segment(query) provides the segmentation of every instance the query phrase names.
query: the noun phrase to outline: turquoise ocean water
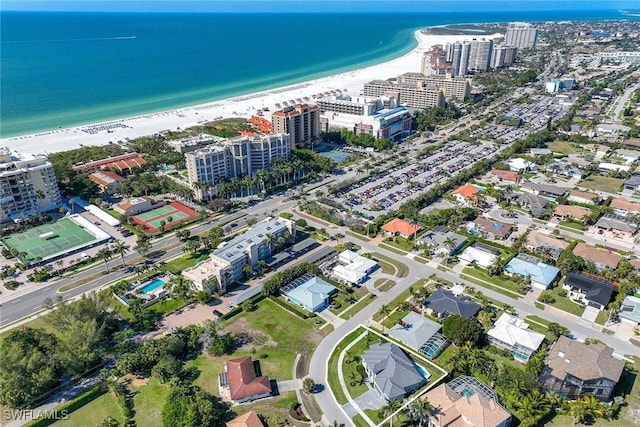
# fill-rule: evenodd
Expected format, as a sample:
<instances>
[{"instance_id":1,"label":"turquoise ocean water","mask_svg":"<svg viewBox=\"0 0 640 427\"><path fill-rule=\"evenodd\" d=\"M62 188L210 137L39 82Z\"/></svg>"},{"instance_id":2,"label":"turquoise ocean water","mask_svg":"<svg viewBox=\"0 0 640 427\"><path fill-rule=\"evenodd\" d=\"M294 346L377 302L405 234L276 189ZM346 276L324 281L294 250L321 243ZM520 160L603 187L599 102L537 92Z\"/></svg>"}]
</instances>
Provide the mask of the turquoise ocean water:
<instances>
[{"instance_id":1,"label":"turquoise ocean water","mask_svg":"<svg viewBox=\"0 0 640 427\"><path fill-rule=\"evenodd\" d=\"M471 22L616 19L624 17L616 10L509 12L490 12L474 11L471 1L469 12L405 13L391 14L340 13L286 14L136 13L0 12L0 136L5 137L123 117L211 101L299 82L377 63L402 55L415 47L414 30L426 26Z\"/></svg>"}]
</instances>

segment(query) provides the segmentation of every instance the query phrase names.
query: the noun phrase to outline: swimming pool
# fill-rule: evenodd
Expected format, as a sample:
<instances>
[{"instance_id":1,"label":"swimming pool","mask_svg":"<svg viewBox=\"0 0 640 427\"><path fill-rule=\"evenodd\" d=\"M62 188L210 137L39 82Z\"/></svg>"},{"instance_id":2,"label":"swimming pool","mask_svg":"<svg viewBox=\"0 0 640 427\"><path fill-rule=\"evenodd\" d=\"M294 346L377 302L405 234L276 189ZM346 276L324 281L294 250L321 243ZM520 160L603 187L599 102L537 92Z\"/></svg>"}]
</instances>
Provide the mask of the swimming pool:
<instances>
[{"instance_id":1,"label":"swimming pool","mask_svg":"<svg viewBox=\"0 0 640 427\"><path fill-rule=\"evenodd\" d=\"M429 380L431 375L425 368L420 365L416 364L416 368L421 375L426 379Z\"/></svg>"},{"instance_id":2,"label":"swimming pool","mask_svg":"<svg viewBox=\"0 0 640 427\"><path fill-rule=\"evenodd\" d=\"M331 150L329 151L319 152L320 155L331 158L332 159L338 163L342 161L351 157L352 157L352 154L339 150Z\"/></svg>"},{"instance_id":3,"label":"swimming pool","mask_svg":"<svg viewBox=\"0 0 640 427\"><path fill-rule=\"evenodd\" d=\"M165 282L159 279L155 279L143 287L141 289L142 293L147 294L151 293L153 291L158 288L164 286Z\"/></svg>"}]
</instances>

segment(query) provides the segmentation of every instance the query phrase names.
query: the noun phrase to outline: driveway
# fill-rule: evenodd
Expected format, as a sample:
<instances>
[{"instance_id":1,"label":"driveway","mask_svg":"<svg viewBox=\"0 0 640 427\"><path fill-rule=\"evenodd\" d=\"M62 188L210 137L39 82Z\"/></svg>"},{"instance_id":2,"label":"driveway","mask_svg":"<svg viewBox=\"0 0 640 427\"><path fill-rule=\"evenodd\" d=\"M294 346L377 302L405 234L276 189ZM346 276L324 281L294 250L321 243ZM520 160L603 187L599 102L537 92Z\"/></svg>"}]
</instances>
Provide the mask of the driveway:
<instances>
[{"instance_id":1,"label":"driveway","mask_svg":"<svg viewBox=\"0 0 640 427\"><path fill-rule=\"evenodd\" d=\"M358 397L354 399L354 400L361 410L369 409L373 410L377 410L383 407L387 404L385 399L381 397L378 391L372 388Z\"/></svg>"},{"instance_id":2,"label":"driveway","mask_svg":"<svg viewBox=\"0 0 640 427\"><path fill-rule=\"evenodd\" d=\"M587 305L581 317L586 320L587 320L591 322L595 322L596 318L598 315L600 311L596 308Z\"/></svg>"}]
</instances>

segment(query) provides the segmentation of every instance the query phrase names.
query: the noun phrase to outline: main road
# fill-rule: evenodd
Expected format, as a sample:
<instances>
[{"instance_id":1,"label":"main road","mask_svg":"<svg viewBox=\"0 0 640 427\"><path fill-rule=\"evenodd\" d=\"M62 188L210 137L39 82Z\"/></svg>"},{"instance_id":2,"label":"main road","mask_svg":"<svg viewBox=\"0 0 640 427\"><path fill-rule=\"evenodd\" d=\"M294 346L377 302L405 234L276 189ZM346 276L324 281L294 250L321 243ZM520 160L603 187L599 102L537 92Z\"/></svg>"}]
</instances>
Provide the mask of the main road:
<instances>
[{"instance_id":1,"label":"main road","mask_svg":"<svg viewBox=\"0 0 640 427\"><path fill-rule=\"evenodd\" d=\"M534 300L525 296L520 299L514 299L462 279L458 275L451 272L444 272L425 264L418 263L410 255L402 256L371 243L353 239L346 235L348 239L361 246L365 252L377 252L400 261L409 267L408 277L396 279L397 284L388 291L378 297L370 304L338 327L321 341L310 360L309 376L325 386L315 396L319 406L324 415L324 424L329 426L334 420L349 427L354 424L344 412L335 399L328 384L328 361L336 345L348 334L362 324L367 324L372 316L378 311L383 304L388 304L419 279L426 278L434 274L438 277L451 282L457 282L475 288L488 297L511 305L520 314L532 314L564 326L570 329L574 336L595 338L614 348L617 355L640 354L640 350L629 342L603 333L599 330L593 328L591 323L580 318L554 309L547 311L539 309L534 305ZM305 217L309 223L323 227L328 226L317 222ZM346 228L334 226L335 231L345 232Z\"/></svg>"},{"instance_id":2,"label":"main road","mask_svg":"<svg viewBox=\"0 0 640 427\"><path fill-rule=\"evenodd\" d=\"M44 310L45 302L49 299L55 300L59 296L66 300L72 299L91 291L96 290L127 276L131 265L127 267L121 267L121 259L114 259L111 263L111 271L107 274L102 274L105 268L101 262L68 278L30 286L23 291L19 289L3 296L0 300L0 330L20 320L36 314ZM231 227L235 230L243 228L249 218L261 218L275 211L289 210L297 203L282 196L275 196L245 209L240 213L234 213L209 222L202 223L190 229L192 235L200 234L216 226ZM157 240L153 244L152 250L162 254L153 258L153 262L165 261L180 255L182 246L177 238L172 233L171 236ZM65 292L60 292L61 287L92 278L86 283L75 287ZM141 257L136 253L131 253L125 257L125 262L131 262Z\"/></svg>"}]
</instances>

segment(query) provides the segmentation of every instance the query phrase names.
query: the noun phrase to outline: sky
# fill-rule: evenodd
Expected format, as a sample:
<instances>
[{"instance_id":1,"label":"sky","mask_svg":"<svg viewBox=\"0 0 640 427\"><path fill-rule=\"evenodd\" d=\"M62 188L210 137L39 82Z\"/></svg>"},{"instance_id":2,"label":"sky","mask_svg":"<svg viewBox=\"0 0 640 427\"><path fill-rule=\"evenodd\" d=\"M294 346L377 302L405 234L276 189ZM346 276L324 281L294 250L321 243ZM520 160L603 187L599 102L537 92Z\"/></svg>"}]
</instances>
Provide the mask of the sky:
<instances>
[{"instance_id":1,"label":"sky","mask_svg":"<svg viewBox=\"0 0 640 427\"><path fill-rule=\"evenodd\" d=\"M638 9L640 5L637 1L615 0L611 1L595 0L561 0L557 1L539 0L477 0L473 1L449 0L300 0L234 0L230 1L208 0L1 0L0 10L51 11L114 11L147 12L281 12L289 11L294 12L341 12L362 11L375 12L442 11L469 10L470 6L475 10L489 11L494 10L521 10L622 9Z\"/></svg>"}]
</instances>

